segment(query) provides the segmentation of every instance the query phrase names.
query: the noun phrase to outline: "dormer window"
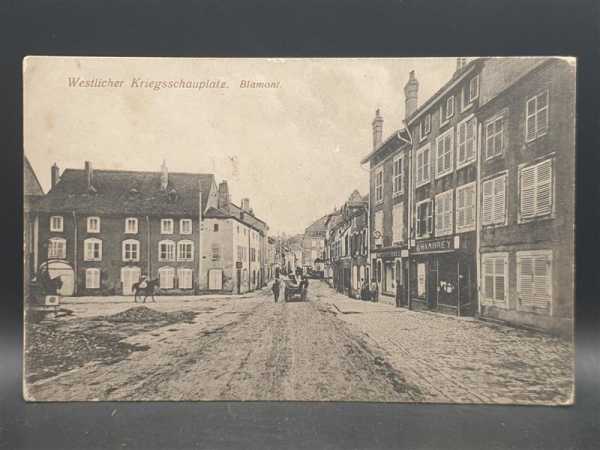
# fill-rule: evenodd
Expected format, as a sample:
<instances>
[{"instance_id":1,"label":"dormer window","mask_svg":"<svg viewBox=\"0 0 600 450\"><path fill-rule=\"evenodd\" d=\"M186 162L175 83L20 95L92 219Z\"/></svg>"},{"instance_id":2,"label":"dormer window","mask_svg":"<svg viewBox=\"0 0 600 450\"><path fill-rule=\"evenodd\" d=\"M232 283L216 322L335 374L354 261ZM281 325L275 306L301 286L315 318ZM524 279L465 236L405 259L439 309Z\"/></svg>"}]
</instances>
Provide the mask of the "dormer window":
<instances>
[{"instance_id":1,"label":"dormer window","mask_svg":"<svg viewBox=\"0 0 600 450\"><path fill-rule=\"evenodd\" d=\"M161 219L161 234L173 234L173 219Z\"/></svg>"},{"instance_id":2,"label":"dormer window","mask_svg":"<svg viewBox=\"0 0 600 450\"><path fill-rule=\"evenodd\" d=\"M171 188L168 193L168 197L170 202L175 202L177 199L177 191L173 188Z\"/></svg>"},{"instance_id":3,"label":"dormer window","mask_svg":"<svg viewBox=\"0 0 600 450\"><path fill-rule=\"evenodd\" d=\"M87 220L87 232L90 233L99 233L100 231L100 218L98 217L88 217Z\"/></svg>"},{"instance_id":4,"label":"dormer window","mask_svg":"<svg viewBox=\"0 0 600 450\"><path fill-rule=\"evenodd\" d=\"M63 217L61 216L52 216L50 219L50 231L55 232L62 232L63 230Z\"/></svg>"}]
</instances>

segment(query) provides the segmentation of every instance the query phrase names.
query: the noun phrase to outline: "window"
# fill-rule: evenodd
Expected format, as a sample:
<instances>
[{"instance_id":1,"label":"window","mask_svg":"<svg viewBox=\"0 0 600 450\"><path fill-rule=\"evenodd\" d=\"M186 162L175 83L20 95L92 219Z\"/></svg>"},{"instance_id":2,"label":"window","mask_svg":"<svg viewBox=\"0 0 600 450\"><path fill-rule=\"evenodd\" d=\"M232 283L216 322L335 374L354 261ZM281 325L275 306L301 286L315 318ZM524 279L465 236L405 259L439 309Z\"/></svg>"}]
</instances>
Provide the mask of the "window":
<instances>
[{"instance_id":1,"label":"window","mask_svg":"<svg viewBox=\"0 0 600 450\"><path fill-rule=\"evenodd\" d=\"M136 218L126 218L125 223L125 233L128 234L137 234L138 232L138 219Z\"/></svg>"},{"instance_id":2,"label":"window","mask_svg":"<svg viewBox=\"0 0 600 450\"><path fill-rule=\"evenodd\" d=\"M219 230L219 224L215 223L213 226L213 230L214 232L218 232Z\"/></svg>"},{"instance_id":3,"label":"window","mask_svg":"<svg viewBox=\"0 0 600 450\"><path fill-rule=\"evenodd\" d=\"M177 242L177 257L178 261L193 261L193 242L185 240Z\"/></svg>"},{"instance_id":4,"label":"window","mask_svg":"<svg viewBox=\"0 0 600 450\"><path fill-rule=\"evenodd\" d=\"M482 255L483 280L483 303L507 307L508 277L508 253L491 253Z\"/></svg>"},{"instance_id":5,"label":"window","mask_svg":"<svg viewBox=\"0 0 600 450\"><path fill-rule=\"evenodd\" d=\"M542 311L551 313L552 293L552 250L544 250L540 251L517 252L517 284L518 302L517 309L528 309L535 312Z\"/></svg>"},{"instance_id":6,"label":"window","mask_svg":"<svg viewBox=\"0 0 600 450\"><path fill-rule=\"evenodd\" d=\"M403 241L403 233L404 213L403 202L396 204L393 208L393 239L392 237L394 243L401 242Z\"/></svg>"},{"instance_id":7,"label":"window","mask_svg":"<svg viewBox=\"0 0 600 450\"><path fill-rule=\"evenodd\" d=\"M100 231L100 218L98 217L88 217L87 220L87 232L90 233L99 233Z\"/></svg>"},{"instance_id":8,"label":"window","mask_svg":"<svg viewBox=\"0 0 600 450\"><path fill-rule=\"evenodd\" d=\"M85 272L85 287L88 289L96 289L100 288L100 269L96 268L88 268Z\"/></svg>"},{"instance_id":9,"label":"window","mask_svg":"<svg viewBox=\"0 0 600 450\"><path fill-rule=\"evenodd\" d=\"M123 261L139 261L140 252L139 251L139 242L136 240L124 240L122 246L122 257Z\"/></svg>"},{"instance_id":10,"label":"window","mask_svg":"<svg viewBox=\"0 0 600 450\"><path fill-rule=\"evenodd\" d=\"M250 260L251 262L255 262L256 260L256 250L255 248L251 248L249 249L250 255Z\"/></svg>"},{"instance_id":11,"label":"window","mask_svg":"<svg viewBox=\"0 0 600 450\"><path fill-rule=\"evenodd\" d=\"M48 245L48 259L66 259L66 240L62 238L50 238Z\"/></svg>"},{"instance_id":12,"label":"window","mask_svg":"<svg viewBox=\"0 0 600 450\"><path fill-rule=\"evenodd\" d=\"M430 199L417 203L416 208L417 218L416 216L417 224L417 237L421 238L430 236L432 232L432 203Z\"/></svg>"},{"instance_id":13,"label":"window","mask_svg":"<svg viewBox=\"0 0 600 450\"><path fill-rule=\"evenodd\" d=\"M553 173L552 160L549 159L532 166L520 168L520 219L527 219L551 214L553 207Z\"/></svg>"},{"instance_id":14,"label":"window","mask_svg":"<svg viewBox=\"0 0 600 450\"><path fill-rule=\"evenodd\" d=\"M473 117L462 121L458 126L457 167L460 168L476 160L476 119Z\"/></svg>"},{"instance_id":15,"label":"window","mask_svg":"<svg viewBox=\"0 0 600 450\"><path fill-rule=\"evenodd\" d=\"M475 182L456 188L456 228L457 232L471 231L475 229L476 186Z\"/></svg>"},{"instance_id":16,"label":"window","mask_svg":"<svg viewBox=\"0 0 600 450\"><path fill-rule=\"evenodd\" d=\"M173 219L161 219L161 234L173 234Z\"/></svg>"},{"instance_id":17,"label":"window","mask_svg":"<svg viewBox=\"0 0 600 450\"><path fill-rule=\"evenodd\" d=\"M446 103L446 109L445 120L447 120L451 118L454 114L454 96L451 96L447 98Z\"/></svg>"},{"instance_id":18,"label":"window","mask_svg":"<svg viewBox=\"0 0 600 450\"><path fill-rule=\"evenodd\" d=\"M159 261L175 261L175 245L173 241L167 241L159 241Z\"/></svg>"},{"instance_id":19,"label":"window","mask_svg":"<svg viewBox=\"0 0 600 450\"><path fill-rule=\"evenodd\" d=\"M482 211L481 215L482 225L491 225L506 224L506 174L483 182L482 187Z\"/></svg>"},{"instance_id":20,"label":"window","mask_svg":"<svg viewBox=\"0 0 600 450\"><path fill-rule=\"evenodd\" d=\"M193 273L192 269L186 268L178 268L177 271L178 285L180 289L193 289Z\"/></svg>"},{"instance_id":21,"label":"window","mask_svg":"<svg viewBox=\"0 0 600 450\"><path fill-rule=\"evenodd\" d=\"M173 289L174 285L175 269L170 267L162 267L158 269L159 277L159 284L161 289Z\"/></svg>"},{"instance_id":22,"label":"window","mask_svg":"<svg viewBox=\"0 0 600 450\"><path fill-rule=\"evenodd\" d=\"M403 190L403 176L404 170L403 163L404 159L402 155L395 158L393 162L393 191L394 195L402 194Z\"/></svg>"},{"instance_id":23,"label":"window","mask_svg":"<svg viewBox=\"0 0 600 450\"><path fill-rule=\"evenodd\" d=\"M430 146L428 145L416 151L416 186L418 187L424 185L430 181Z\"/></svg>"},{"instance_id":24,"label":"window","mask_svg":"<svg viewBox=\"0 0 600 450\"><path fill-rule=\"evenodd\" d=\"M441 236L451 234L453 230L453 190L450 190L435 196L435 236Z\"/></svg>"},{"instance_id":25,"label":"window","mask_svg":"<svg viewBox=\"0 0 600 450\"><path fill-rule=\"evenodd\" d=\"M216 244L216 243L212 245L211 250L211 260L215 262L220 261L221 255L220 248L219 244Z\"/></svg>"},{"instance_id":26,"label":"window","mask_svg":"<svg viewBox=\"0 0 600 450\"><path fill-rule=\"evenodd\" d=\"M549 103L547 90L537 95L528 99L526 105L526 122L525 126L526 132L526 141L528 142L546 134L548 127L548 111Z\"/></svg>"},{"instance_id":27,"label":"window","mask_svg":"<svg viewBox=\"0 0 600 450\"><path fill-rule=\"evenodd\" d=\"M383 168L381 168L377 170L375 177L375 198L376 202L382 202L383 200Z\"/></svg>"},{"instance_id":28,"label":"window","mask_svg":"<svg viewBox=\"0 0 600 450\"><path fill-rule=\"evenodd\" d=\"M420 123L420 140L424 140L426 136L430 133L431 129L431 113L430 115L429 113L425 115L423 119Z\"/></svg>"},{"instance_id":29,"label":"window","mask_svg":"<svg viewBox=\"0 0 600 450\"><path fill-rule=\"evenodd\" d=\"M92 238L84 240L84 261L101 261L102 257L102 241L98 239Z\"/></svg>"},{"instance_id":30,"label":"window","mask_svg":"<svg viewBox=\"0 0 600 450\"><path fill-rule=\"evenodd\" d=\"M55 232L62 232L63 230L63 217L61 216L54 216L50 217L50 231Z\"/></svg>"},{"instance_id":31,"label":"window","mask_svg":"<svg viewBox=\"0 0 600 450\"><path fill-rule=\"evenodd\" d=\"M453 146L454 130L451 128L437 138L436 145L436 178L438 178L452 172L453 168Z\"/></svg>"},{"instance_id":32,"label":"window","mask_svg":"<svg viewBox=\"0 0 600 450\"><path fill-rule=\"evenodd\" d=\"M469 85L469 102L471 102L478 98L479 92L479 75L476 75L470 80Z\"/></svg>"},{"instance_id":33,"label":"window","mask_svg":"<svg viewBox=\"0 0 600 450\"><path fill-rule=\"evenodd\" d=\"M489 120L485 125L485 150L486 160L502 155L505 145L505 134L504 127L505 117L503 113Z\"/></svg>"},{"instance_id":34,"label":"window","mask_svg":"<svg viewBox=\"0 0 600 450\"><path fill-rule=\"evenodd\" d=\"M242 246L238 246L237 253L237 261L240 261L245 260L244 253L245 248Z\"/></svg>"},{"instance_id":35,"label":"window","mask_svg":"<svg viewBox=\"0 0 600 450\"><path fill-rule=\"evenodd\" d=\"M375 244L380 246L383 242L383 211L380 210L375 213L375 221L374 225L375 233Z\"/></svg>"},{"instance_id":36,"label":"window","mask_svg":"<svg viewBox=\"0 0 600 450\"><path fill-rule=\"evenodd\" d=\"M180 234L182 234L187 235L192 233L192 220L190 219L180 219Z\"/></svg>"}]
</instances>

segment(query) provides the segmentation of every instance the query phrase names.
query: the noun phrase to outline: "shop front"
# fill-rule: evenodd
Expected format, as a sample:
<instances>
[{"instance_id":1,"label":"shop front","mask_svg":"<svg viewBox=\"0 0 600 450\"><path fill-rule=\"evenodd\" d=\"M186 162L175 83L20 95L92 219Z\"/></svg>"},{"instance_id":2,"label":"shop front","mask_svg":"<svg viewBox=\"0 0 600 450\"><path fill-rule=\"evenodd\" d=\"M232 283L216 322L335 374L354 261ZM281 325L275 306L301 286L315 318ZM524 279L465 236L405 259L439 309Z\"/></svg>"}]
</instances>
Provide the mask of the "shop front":
<instances>
[{"instance_id":1,"label":"shop front","mask_svg":"<svg viewBox=\"0 0 600 450\"><path fill-rule=\"evenodd\" d=\"M380 285L380 301L398 306L407 306L408 273L408 249L393 248L384 250L378 254L378 263L381 270Z\"/></svg>"},{"instance_id":2,"label":"shop front","mask_svg":"<svg viewBox=\"0 0 600 450\"><path fill-rule=\"evenodd\" d=\"M476 262L474 252L474 236L461 235L427 240L417 241L411 255L411 286L410 299L412 308L435 310L461 316L474 314L476 310Z\"/></svg>"}]
</instances>

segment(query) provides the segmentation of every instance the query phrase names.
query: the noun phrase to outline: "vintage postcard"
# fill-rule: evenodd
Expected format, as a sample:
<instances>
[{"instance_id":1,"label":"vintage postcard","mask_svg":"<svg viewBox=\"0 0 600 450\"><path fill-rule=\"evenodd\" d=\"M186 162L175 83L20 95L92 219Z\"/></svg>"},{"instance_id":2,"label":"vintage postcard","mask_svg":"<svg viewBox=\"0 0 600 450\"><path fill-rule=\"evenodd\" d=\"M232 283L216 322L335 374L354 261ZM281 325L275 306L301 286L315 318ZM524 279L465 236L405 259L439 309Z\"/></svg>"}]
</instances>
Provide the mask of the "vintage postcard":
<instances>
[{"instance_id":1,"label":"vintage postcard","mask_svg":"<svg viewBox=\"0 0 600 450\"><path fill-rule=\"evenodd\" d=\"M138 400L287 400L564 405L574 403L574 252L576 59L567 57L349 58L310 59L30 57L23 60L24 136L24 398L33 401Z\"/></svg>"}]
</instances>

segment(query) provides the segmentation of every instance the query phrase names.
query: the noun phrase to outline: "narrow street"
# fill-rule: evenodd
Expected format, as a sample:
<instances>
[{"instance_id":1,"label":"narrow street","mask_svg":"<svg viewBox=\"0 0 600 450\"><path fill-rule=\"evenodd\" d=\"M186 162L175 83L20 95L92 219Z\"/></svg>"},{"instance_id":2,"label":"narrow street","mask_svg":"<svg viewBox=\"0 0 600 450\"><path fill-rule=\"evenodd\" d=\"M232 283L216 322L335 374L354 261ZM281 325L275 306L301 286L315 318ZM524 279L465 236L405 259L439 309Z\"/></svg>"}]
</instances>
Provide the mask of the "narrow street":
<instances>
[{"instance_id":1,"label":"narrow street","mask_svg":"<svg viewBox=\"0 0 600 450\"><path fill-rule=\"evenodd\" d=\"M142 348L117 361L98 359L51 377L40 379L29 384L26 390L27 398L37 400L226 400L393 401L522 403L564 401L570 397L569 384L573 369L567 364L570 345L559 339L532 332L451 317L409 311L386 305L352 300L337 293L322 282L314 280L309 286L309 302L274 303L270 291L265 290L241 297L198 298L194 299L158 298L158 302L144 305L163 312L186 311L196 313L192 321L171 324L129 336L123 342ZM64 305L74 313L67 318L56 319L65 323L88 322L102 316L120 313L138 305L108 298L96 298L91 301Z\"/></svg>"}]
</instances>

